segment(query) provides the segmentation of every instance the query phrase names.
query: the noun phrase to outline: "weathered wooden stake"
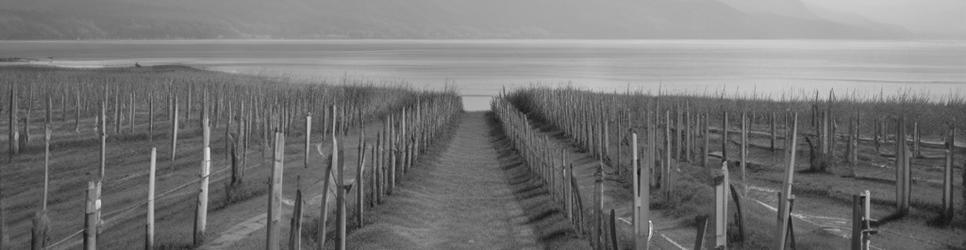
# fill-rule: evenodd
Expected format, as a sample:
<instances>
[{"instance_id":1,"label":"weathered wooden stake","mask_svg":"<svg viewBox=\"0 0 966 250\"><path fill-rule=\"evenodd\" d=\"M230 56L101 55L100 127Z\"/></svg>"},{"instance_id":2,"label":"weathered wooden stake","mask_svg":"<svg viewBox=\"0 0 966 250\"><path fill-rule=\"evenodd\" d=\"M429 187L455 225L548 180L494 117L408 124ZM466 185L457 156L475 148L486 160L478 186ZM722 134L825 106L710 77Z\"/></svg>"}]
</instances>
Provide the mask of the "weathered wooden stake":
<instances>
[{"instance_id":1,"label":"weathered wooden stake","mask_svg":"<svg viewBox=\"0 0 966 250\"><path fill-rule=\"evenodd\" d=\"M46 210L37 211L32 219L33 226L31 232L31 250L39 250L46 249L49 240L48 235L50 221L47 214L49 212Z\"/></svg>"},{"instance_id":2,"label":"weathered wooden stake","mask_svg":"<svg viewBox=\"0 0 966 250\"><path fill-rule=\"evenodd\" d=\"M610 238L609 238L611 249L615 250L619 249L618 239L617 234L617 225L616 227L617 222L616 218L615 209L611 209L610 211L609 222L609 232Z\"/></svg>"},{"instance_id":3,"label":"weathered wooden stake","mask_svg":"<svg viewBox=\"0 0 966 250\"><path fill-rule=\"evenodd\" d=\"M101 116L99 129L100 143L100 164L99 179L102 180L105 178L106 172L106 143L107 137L106 106L106 100L102 102L101 109Z\"/></svg>"},{"instance_id":4,"label":"weathered wooden stake","mask_svg":"<svg viewBox=\"0 0 966 250\"><path fill-rule=\"evenodd\" d=\"M746 172L748 157L747 149L748 147L748 135L749 131L748 122L748 118L745 112L742 112L741 119L741 133L740 137L741 142L740 149L740 168L741 174L742 188L743 194L747 194L747 185Z\"/></svg>"},{"instance_id":5,"label":"weathered wooden stake","mask_svg":"<svg viewBox=\"0 0 966 250\"><path fill-rule=\"evenodd\" d=\"M664 163L661 178L662 181L661 188L664 194L665 201L671 201L672 183L672 169L673 165L672 160L672 153L673 149L672 140L672 135L670 131L671 121L670 115L670 111L665 111L665 130L664 139L665 137L664 146Z\"/></svg>"},{"instance_id":6,"label":"weathered wooden stake","mask_svg":"<svg viewBox=\"0 0 966 250\"><path fill-rule=\"evenodd\" d=\"M346 247L347 219L347 207L346 194L352 186L345 183L345 170L343 153L340 149L339 154L340 162L339 160L338 172L336 181L337 189L336 187L337 223L337 239L336 250L344 250Z\"/></svg>"},{"instance_id":7,"label":"weathered wooden stake","mask_svg":"<svg viewBox=\"0 0 966 250\"><path fill-rule=\"evenodd\" d=\"M129 132L134 135L134 130L136 118L136 107L135 105L136 93L135 91L131 91L129 105L129 119L128 123L129 127Z\"/></svg>"},{"instance_id":8,"label":"weathered wooden stake","mask_svg":"<svg viewBox=\"0 0 966 250\"><path fill-rule=\"evenodd\" d=\"M284 164L284 149L285 145L284 140L284 135L280 132L275 132L275 150L273 159L274 161L271 178L268 213L266 249L275 250L279 248L280 241L279 236L279 225L282 213L281 207L283 174Z\"/></svg>"},{"instance_id":9,"label":"weathered wooden stake","mask_svg":"<svg viewBox=\"0 0 966 250\"><path fill-rule=\"evenodd\" d=\"M12 162L14 156L19 154L19 133L18 124L19 120L18 115L19 111L18 107L19 97L17 94L17 85L11 85L10 91L10 95L9 102L10 100L9 115L9 123L8 121L9 129L9 136L8 141L10 150L8 159Z\"/></svg>"},{"instance_id":10,"label":"weathered wooden stake","mask_svg":"<svg viewBox=\"0 0 966 250\"><path fill-rule=\"evenodd\" d=\"M698 220L696 237L695 239L694 250L700 250L704 248L704 239L706 238L706 234L709 221L708 215L703 215L697 218L697 222Z\"/></svg>"},{"instance_id":11,"label":"weathered wooden stake","mask_svg":"<svg viewBox=\"0 0 966 250\"><path fill-rule=\"evenodd\" d=\"M702 125L704 129L703 136L702 134L703 140L703 145L701 151L702 156L701 157L702 167L707 167L709 163L710 129L710 116L707 112L703 117L703 123Z\"/></svg>"},{"instance_id":12,"label":"weathered wooden stake","mask_svg":"<svg viewBox=\"0 0 966 250\"><path fill-rule=\"evenodd\" d=\"M922 157L920 149L921 139L920 133L920 129L918 125L918 121L917 121L913 123L913 147L912 158L920 158Z\"/></svg>"},{"instance_id":13,"label":"weathered wooden stake","mask_svg":"<svg viewBox=\"0 0 966 250\"><path fill-rule=\"evenodd\" d=\"M794 178L794 167L797 147L798 119L798 113L793 114L792 128L789 142L791 146L788 152L786 164L785 177L783 184L781 194L786 199L779 199L779 223L780 227L778 231L778 240L779 246L775 249L785 249L787 240L789 233L788 228L790 227L789 222L791 208L789 196L791 197L792 186Z\"/></svg>"},{"instance_id":14,"label":"weathered wooden stake","mask_svg":"<svg viewBox=\"0 0 966 250\"><path fill-rule=\"evenodd\" d=\"M44 180L43 189L42 210L47 210L48 199L49 187L49 168L50 152L51 130L49 123L45 125L45 131L44 142L45 146L44 167Z\"/></svg>"},{"instance_id":15,"label":"weathered wooden stake","mask_svg":"<svg viewBox=\"0 0 966 250\"><path fill-rule=\"evenodd\" d=\"M594 203L593 209L594 215L594 231L593 236L594 236L592 241L594 246L599 249L603 248L601 240L602 236L603 226L603 180L603 163L599 161L598 167L596 171L595 178Z\"/></svg>"},{"instance_id":16,"label":"weathered wooden stake","mask_svg":"<svg viewBox=\"0 0 966 250\"><path fill-rule=\"evenodd\" d=\"M172 121L171 132L171 147L170 158L171 168L174 169L176 165L177 145L178 134L179 126L179 117L178 112L179 114L178 98L176 94L172 102L173 108L172 116L171 117Z\"/></svg>"},{"instance_id":17,"label":"weathered wooden stake","mask_svg":"<svg viewBox=\"0 0 966 250\"><path fill-rule=\"evenodd\" d=\"M297 250L301 249L301 240L302 224L301 220L303 215L302 209L303 205L303 199L301 190L300 179L300 175L297 178L297 184L296 197L294 202L292 215L290 223L289 245L289 249L293 250Z\"/></svg>"},{"instance_id":18,"label":"weathered wooden stake","mask_svg":"<svg viewBox=\"0 0 966 250\"><path fill-rule=\"evenodd\" d=\"M340 160L339 154L340 149L338 140L333 133L332 140L332 151L329 159L329 163L323 175L325 180L323 182L322 199L321 212L318 226L317 249L323 250L325 245L327 233L328 205L329 190L333 179L333 170L338 167Z\"/></svg>"},{"instance_id":19,"label":"weathered wooden stake","mask_svg":"<svg viewBox=\"0 0 966 250\"><path fill-rule=\"evenodd\" d=\"M909 174L908 163L910 157L907 148L906 142L905 117L900 117L897 119L896 138L896 157L895 159L897 175L896 195L897 199L897 210L900 215L904 215L908 213L909 208L908 193L910 181L909 180Z\"/></svg>"},{"instance_id":20,"label":"weathered wooden stake","mask_svg":"<svg viewBox=\"0 0 966 250\"><path fill-rule=\"evenodd\" d=\"M197 208L196 212L194 229L193 240L195 245L199 245L203 242L205 237L207 216L209 176L211 162L210 147L205 147L203 150L203 160L201 166L201 172L199 177L201 180L198 195L196 207Z\"/></svg>"},{"instance_id":21,"label":"weathered wooden stake","mask_svg":"<svg viewBox=\"0 0 966 250\"><path fill-rule=\"evenodd\" d=\"M360 145L359 162L356 175L356 196L357 206L356 223L361 228L364 222L365 199L365 195L364 174L366 170L365 166L366 164L366 154L368 151L368 147L364 141ZM364 132L361 131L360 140L364 140L364 136Z\"/></svg>"},{"instance_id":22,"label":"weathered wooden stake","mask_svg":"<svg viewBox=\"0 0 966 250\"><path fill-rule=\"evenodd\" d=\"M638 138L636 132L632 136L632 160L633 168L634 208L634 235L635 249L648 249L648 244L647 240L649 231L647 227L649 219L649 190L650 186L647 183L649 179L648 172L643 170L637 154L640 150L637 141Z\"/></svg>"},{"instance_id":23,"label":"weathered wooden stake","mask_svg":"<svg viewBox=\"0 0 966 250\"><path fill-rule=\"evenodd\" d=\"M769 120L771 124L771 138L770 143L771 141L771 145L769 148L773 153L775 150L775 143L778 139L778 134L776 130L777 130L775 124L777 119L775 117L775 112L771 112L771 116Z\"/></svg>"},{"instance_id":24,"label":"weathered wooden stake","mask_svg":"<svg viewBox=\"0 0 966 250\"><path fill-rule=\"evenodd\" d=\"M311 113L310 113L306 115L305 120L305 133L304 156L304 168L308 168L309 166L309 158L311 142L311 138L312 118Z\"/></svg>"},{"instance_id":25,"label":"weathered wooden stake","mask_svg":"<svg viewBox=\"0 0 966 250\"><path fill-rule=\"evenodd\" d=\"M869 208L870 200L870 192L867 190L857 195L853 195L853 205L852 226L851 249L856 250L865 250L869 249L870 238L867 236L875 231L871 229L870 206Z\"/></svg>"},{"instance_id":26,"label":"weathered wooden stake","mask_svg":"<svg viewBox=\"0 0 966 250\"><path fill-rule=\"evenodd\" d=\"M942 205L943 211L942 215L943 221L952 221L954 213L953 186L953 169L954 155L953 150L955 149L954 144L955 128L951 128L947 137L947 143L945 153L944 175L943 182L943 198Z\"/></svg>"},{"instance_id":27,"label":"weathered wooden stake","mask_svg":"<svg viewBox=\"0 0 966 250\"><path fill-rule=\"evenodd\" d=\"M97 243L98 228L101 220L100 217L101 201L100 197L101 191L101 181L89 181L88 183L85 216L85 225L83 246L85 250L93 250L97 248Z\"/></svg>"},{"instance_id":28,"label":"weathered wooden stake","mask_svg":"<svg viewBox=\"0 0 966 250\"><path fill-rule=\"evenodd\" d=\"M154 145L153 143L154 133L154 100L154 96L150 95L148 97L148 117L149 115L148 124L148 134L147 136L149 140L149 144Z\"/></svg>"},{"instance_id":29,"label":"weathered wooden stake","mask_svg":"<svg viewBox=\"0 0 966 250\"><path fill-rule=\"evenodd\" d=\"M721 137L722 160L726 162L728 161L727 149L728 139L729 138L728 133L728 114L727 112L723 112L722 120Z\"/></svg>"},{"instance_id":30,"label":"weathered wooden stake","mask_svg":"<svg viewBox=\"0 0 966 250\"><path fill-rule=\"evenodd\" d=\"M714 216L715 224L714 231L715 233L714 248L719 249L727 249L728 206L729 184L729 176L727 162L723 161L720 170L721 175L715 177L714 183L715 197L715 211Z\"/></svg>"},{"instance_id":31,"label":"weathered wooden stake","mask_svg":"<svg viewBox=\"0 0 966 250\"><path fill-rule=\"evenodd\" d=\"M152 147L149 170L147 211L146 220L146 226L145 249L148 250L154 250L154 243L155 225L154 221L155 215L155 196L156 174L156 165L157 151L156 147Z\"/></svg>"}]
</instances>

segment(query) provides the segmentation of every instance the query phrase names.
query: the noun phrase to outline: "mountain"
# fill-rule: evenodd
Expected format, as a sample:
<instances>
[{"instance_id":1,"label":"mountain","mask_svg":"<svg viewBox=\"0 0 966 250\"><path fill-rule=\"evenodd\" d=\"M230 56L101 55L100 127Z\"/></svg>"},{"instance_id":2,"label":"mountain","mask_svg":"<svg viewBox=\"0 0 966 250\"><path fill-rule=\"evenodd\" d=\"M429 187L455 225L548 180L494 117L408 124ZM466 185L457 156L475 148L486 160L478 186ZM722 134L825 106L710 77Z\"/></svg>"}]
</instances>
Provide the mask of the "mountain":
<instances>
[{"instance_id":1,"label":"mountain","mask_svg":"<svg viewBox=\"0 0 966 250\"><path fill-rule=\"evenodd\" d=\"M902 32L868 28L821 18L810 12L800 13L797 9L787 13L776 13L767 9L784 9L779 6L761 10L735 6L736 0L638 0L323 0L6 0L0 0L0 39L166 39L209 38L613 38L873 38L901 36ZM765 2L774 0L752 0Z\"/></svg>"},{"instance_id":2,"label":"mountain","mask_svg":"<svg viewBox=\"0 0 966 250\"><path fill-rule=\"evenodd\" d=\"M811 12L805 4L798 0L718 0L739 10L751 13L766 14L774 14L782 16L794 18L815 20L819 19L818 16Z\"/></svg>"},{"instance_id":3,"label":"mountain","mask_svg":"<svg viewBox=\"0 0 966 250\"><path fill-rule=\"evenodd\" d=\"M873 21L860 15L827 9L819 6L807 4L799 0L718 0L741 11L749 13L778 15L784 17L816 21L828 21L859 28L867 32L880 33L886 34L890 33L897 34L906 32L904 28Z\"/></svg>"}]
</instances>

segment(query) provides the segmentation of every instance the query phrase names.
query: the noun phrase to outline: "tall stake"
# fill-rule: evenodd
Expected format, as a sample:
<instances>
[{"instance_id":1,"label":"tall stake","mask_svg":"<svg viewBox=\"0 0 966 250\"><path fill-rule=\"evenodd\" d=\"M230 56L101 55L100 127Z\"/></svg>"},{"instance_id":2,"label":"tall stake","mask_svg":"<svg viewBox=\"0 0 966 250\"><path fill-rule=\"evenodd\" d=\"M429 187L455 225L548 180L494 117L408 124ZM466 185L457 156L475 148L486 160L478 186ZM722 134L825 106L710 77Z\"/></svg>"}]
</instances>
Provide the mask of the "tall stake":
<instances>
[{"instance_id":1,"label":"tall stake","mask_svg":"<svg viewBox=\"0 0 966 250\"><path fill-rule=\"evenodd\" d=\"M84 238L83 244L85 250L92 250L96 249L97 245L96 241L98 232L98 228L101 220L100 218L101 200L100 202L101 185L101 181L89 181L88 183L85 216L85 229L83 234Z\"/></svg>"},{"instance_id":2,"label":"tall stake","mask_svg":"<svg viewBox=\"0 0 966 250\"><path fill-rule=\"evenodd\" d=\"M156 167L157 150L156 147L152 147L149 170L148 196L146 222L145 250L154 250L154 240L155 226L154 222L155 204Z\"/></svg>"},{"instance_id":3,"label":"tall stake","mask_svg":"<svg viewBox=\"0 0 966 250\"><path fill-rule=\"evenodd\" d=\"M99 176L100 180L103 180L106 174L106 142L107 136L106 107L107 103L106 98L106 86L105 88L105 100L102 101L101 106L101 116L99 130L100 134L100 167Z\"/></svg>"},{"instance_id":4,"label":"tall stake","mask_svg":"<svg viewBox=\"0 0 966 250\"><path fill-rule=\"evenodd\" d=\"M211 158L210 151L210 147L205 147L203 153L203 160L201 166L201 170L200 177L201 179L197 202L194 232L193 237L193 241L195 245L200 245L204 240L206 228L208 200L208 188Z\"/></svg>"},{"instance_id":5,"label":"tall stake","mask_svg":"<svg viewBox=\"0 0 966 250\"><path fill-rule=\"evenodd\" d=\"M10 92L10 105L8 113L9 113L9 123L8 121L9 129L9 136L8 141L10 150L8 159L12 162L14 156L19 154L19 140L18 121L19 123L18 114L19 111L18 106L19 97L17 94L17 85L11 85Z\"/></svg>"},{"instance_id":6,"label":"tall stake","mask_svg":"<svg viewBox=\"0 0 966 250\"><path fill-rule=\"evenodd\" d=\"M728 208L729 180L729 174L727 162L723 160L720 172L721 170L721 175L717 176L714 181L715 199L715 225L714 229L715 234L714 247L716 249L727 249Z\"/></svg>"},{"instance_id":7,"label":"tall stake","mask_svg":"<svg viewBox=\"0 0 966 250\"><path fill-rule=\"evenodd\" d=\"M175 163L177 152L177 143L179 126L178 121L179 121L178 108L179 110L178 102L178 98L175 94L172 102L173 108L172 116L171 117L172 121L171 132L171 151L170 156L171 168L174 169L176 162Z\"/></svg>"},{"instance_id":8,"label":"tall stake","mask_svg":"<svg viewBox=\"0 0 966 250\"><path fill-rule=\"evenodd\" d=\"M728 113L724 111L722 121L721 136L722 134L721 141L722 158L726 163L728 160L727 154L728 134Z\"/></svg>"},{"instance_id":9,"label":"tall stake","mask_svg":"<svg viewBox=\"0 0 966 250\"><path fill-rule=\"evenodd\" d=\"M953 188L953 155L954 145L955 127L949 128L949 135L947 136L947 140L945 154L944 174L943 183L943 215L944 221L951 221L954 213Z\"/></svg>"},{"instance_id":10,"label":"tall stake","mask_svg":"<svg viewBox=\"0 0 966 250\"><path fill-rule=\"evenodd\" d=\"M748 119L746 113L742 111L741 122L741 131L740 166L742 186L742 193L747 196L747 185L746 172L748 157L747 158L748 135Z\"/></svg>"},{"instance_id":11,"label":"tall stake","mask_svg":"<svg viewBox=\"0 0 966 250\"><path fill-rule=\"evenodd\" d=\"M279 234L279 226L282 212L281 208L284 156L284 135L280 132L275 132L275 144L274 161L271 182L268 209L268 216L266 249L275 250L279 248L280 241Z\"/></svg>"},{"instance_id":12,"label":"tall stake","mask_svg":"<svg viewBox=\"0 0 966 250\"><path fill-rule=\"evenodd\" d=\"M339 152L340 147L337 139L333 133L332 142L332 151L329 160L329 164L325 171L324 176L322 195L322 201L320 217L318 227L318 240L317 245L319 250L323 250L326 240L327 232L328 204L329 190L332 183L332 172L337 166L340 161Z\"/></svg>"},{"instance_id":13,"label":"tall stake","mask_svg":"<svg viewBox=\"0 0 966 250\"><path fill-rule=\"evenodd\" d=\"M783 184L782 195L783 199L779 201L781 211L779 211L779 223L780 227L778 231L778 240L779 246L775 249L785 249L789 231L790 204L788 197L791 197L792 186L794 174L794 168L797 146L798 115L796 112L793 116L792 129L790 137L790 144L791 146L787 156L785 175L785 179Z\"/></svg>"},{"instance_id":14,"label":"tall stake","mask_svg":"<svg viewBox=\"0 0 966 250\"><path fill-rule=\"evenodd\" d=\"M638 153L640 149L638 146L638 137L636 133L632 133L632 159L633 171L634 205L634 235L635 249L648 249L647 239L648 235L647 227L649 219L649 185L647 185L648 175L647 171L642 171L641 165L638 158Z\"/></svg>"},{"instance_id":15,"label":"tall stake","mask_svg":"<svg viewBox=\"0 0 966 250\"><path fill-rule=\"evenodd\" d=\"M44 142L45 146L44 169L44 178L43 195L43 199L42 210L47 210L49 185L49 168L50 150L51 130L48 122L45 126L45 131Z\"/></svg>"},{"instance_id":16,"label":"tall stake","mask_svg":"<svg viewBox=\"0 0 966 250\"><path fill-rule=\"evenodd\" d=\"M356 222L360 228L363 224L364 220L365 194L364 175L366 168L365 169L366 159L366 154L368 151L368 147L363 140L363 142L360 147L360 151L359 156L360 160L358 165L355 185L357 189L356 194L357 207ZM364 134L359 137L364 139Z\"/></svg>"}]
</instances>

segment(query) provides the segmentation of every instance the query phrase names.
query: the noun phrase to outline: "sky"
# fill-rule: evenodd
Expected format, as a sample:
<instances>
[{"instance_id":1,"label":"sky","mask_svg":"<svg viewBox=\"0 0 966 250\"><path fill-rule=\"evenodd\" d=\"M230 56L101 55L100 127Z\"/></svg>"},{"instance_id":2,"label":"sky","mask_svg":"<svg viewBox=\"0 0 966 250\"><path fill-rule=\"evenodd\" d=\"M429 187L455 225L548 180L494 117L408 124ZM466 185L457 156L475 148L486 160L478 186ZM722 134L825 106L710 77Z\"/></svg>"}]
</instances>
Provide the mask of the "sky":
<instances>
[{"instance_id":1,"label":"sky","mask_svg":"<svg viewBox=\"0 0 966 250\"><path fill-rule=\"evenodd\" d=\"M901 26L913 32L923 32L941 36L946 35L961 36L966 35L966 0L801 0L808 4L832 10L854 13L879 22Z\"/></svg>"}]
</instances>

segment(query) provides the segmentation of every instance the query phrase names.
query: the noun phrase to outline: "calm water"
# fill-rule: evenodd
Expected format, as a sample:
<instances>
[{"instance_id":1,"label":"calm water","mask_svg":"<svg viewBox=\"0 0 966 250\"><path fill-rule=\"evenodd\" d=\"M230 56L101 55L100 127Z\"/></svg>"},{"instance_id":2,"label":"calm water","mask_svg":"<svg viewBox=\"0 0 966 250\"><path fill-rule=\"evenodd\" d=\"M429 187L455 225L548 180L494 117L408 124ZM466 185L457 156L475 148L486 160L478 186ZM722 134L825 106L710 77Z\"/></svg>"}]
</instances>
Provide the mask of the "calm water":
<instances>
[{"instance_id":1,"label":"calm water","mask_svg":"<svg viewBox=\"0 0 966 250\"><path fill-rule=\"evenodd\" d=\"M442 88L448 83L467 96L467 109L487 109L488 96L499 92L502 87L512 88L534 84L563 85L612 91L661 89L704 93L725 91L730 94L793 94L798 95L831 88L860 95L911 91L929 95L939 100L949 95L960 95L966 87L966 41L910 41L734 40L545 40L523 41L513 40L426 41L371 40L354 41L245 41L0 41L0 57L43 58L42 64L82 67L146 65L178 63L215 70L256 74L281 75L338 82L345 76L400 84L404 81L411 86L421 88Z\"/></svg>"}]
</instances>

